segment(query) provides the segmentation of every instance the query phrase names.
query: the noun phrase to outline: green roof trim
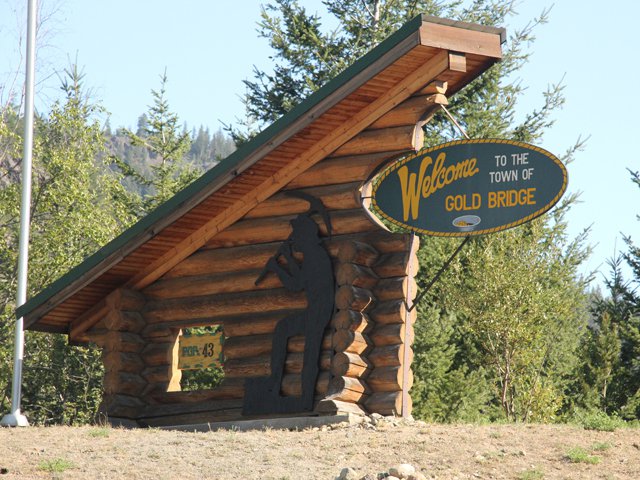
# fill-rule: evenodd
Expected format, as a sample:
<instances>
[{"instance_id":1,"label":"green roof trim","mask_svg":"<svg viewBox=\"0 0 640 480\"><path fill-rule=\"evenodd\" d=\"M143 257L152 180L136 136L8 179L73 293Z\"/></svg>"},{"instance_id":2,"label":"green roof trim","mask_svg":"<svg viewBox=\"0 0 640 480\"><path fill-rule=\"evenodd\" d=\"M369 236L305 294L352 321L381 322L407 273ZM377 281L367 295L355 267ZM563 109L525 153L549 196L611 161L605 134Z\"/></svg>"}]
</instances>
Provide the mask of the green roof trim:
<instances>
[{"instance_id":1,"label":"green roof trim","mask_svg":"<svg viewBox=\"0 0 640 480\"><path fill-rule=\"evenodd\" d=\"M167 215L173 212L198 193L203 191L210 184L226 175L235 176L234 172L244 159L264 145L272 138L300 119L303 115L345 84L353 77L364 70L404 40L419 30L424 20L432 22L442 23L441 19L419 15L408 22L373 49L291 110L189 185L162 204L85 260L16 309L16 318L25 317L67 287L96 268L104 261L135 238L144 235L155 236L154 226ZM35 323L37 318L25 323L25 328Z\"/></svg>"}]
</instances>

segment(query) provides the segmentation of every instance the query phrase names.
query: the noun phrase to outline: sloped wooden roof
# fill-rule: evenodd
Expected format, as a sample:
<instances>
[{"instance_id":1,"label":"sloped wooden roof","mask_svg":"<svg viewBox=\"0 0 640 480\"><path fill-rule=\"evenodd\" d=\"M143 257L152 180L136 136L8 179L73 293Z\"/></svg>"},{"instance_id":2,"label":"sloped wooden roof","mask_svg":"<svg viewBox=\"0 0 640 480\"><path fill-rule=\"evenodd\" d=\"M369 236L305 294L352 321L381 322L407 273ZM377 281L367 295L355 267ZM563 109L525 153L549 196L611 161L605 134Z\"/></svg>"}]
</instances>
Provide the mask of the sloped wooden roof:
<instances>
[{"instance_id":1,"label":"sloped wooden roof","mask_svg":"<svg viewBox=\"0 0 640 480\"><path fill-rule=\"evenodd\" d=\"M505 30L501 29L419 15L334 79L198 179L30 300L17 310L17 316L25 318L25 329L69 333L82 322L82 318L104 307L110 294L120 288L141 289L152 283L174 266L306 170L333 152L382 116L434 80L448 81L447 94L455 93L500 59ZM465 68L459 68L456 64L462 53L465 59Z\"/></svg>"}]
</instances>

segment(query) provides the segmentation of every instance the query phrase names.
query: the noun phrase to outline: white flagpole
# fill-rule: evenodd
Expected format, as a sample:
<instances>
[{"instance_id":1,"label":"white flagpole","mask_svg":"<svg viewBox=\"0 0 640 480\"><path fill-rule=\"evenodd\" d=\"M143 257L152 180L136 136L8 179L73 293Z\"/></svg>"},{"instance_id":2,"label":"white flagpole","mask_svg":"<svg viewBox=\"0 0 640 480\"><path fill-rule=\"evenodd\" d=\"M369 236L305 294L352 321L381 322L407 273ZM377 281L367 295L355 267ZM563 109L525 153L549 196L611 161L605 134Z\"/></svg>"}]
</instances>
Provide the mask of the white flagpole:
<instances>
[{"instance_id":1,"label":"white flagpole","mask_svg":"<svg viewBox=\"0 0 640 480\"><path fill-rule=\"evenodd\" d=\"M24 146L22 170L22 193L21 197L18 268L17 308L26 303L27 285L27 275L29 232L31 200L31 171L33 144L35 55L37 0L28 0L27 25L27 47L25 85L25 111ZM23 317L16 320L14 355L14 364L12 390L12 401L11 412L2 418L0 425L7 426L28 426L28 419L20 412L22 373L22 368L24 353Z\"/></svg>"}]
</instances>

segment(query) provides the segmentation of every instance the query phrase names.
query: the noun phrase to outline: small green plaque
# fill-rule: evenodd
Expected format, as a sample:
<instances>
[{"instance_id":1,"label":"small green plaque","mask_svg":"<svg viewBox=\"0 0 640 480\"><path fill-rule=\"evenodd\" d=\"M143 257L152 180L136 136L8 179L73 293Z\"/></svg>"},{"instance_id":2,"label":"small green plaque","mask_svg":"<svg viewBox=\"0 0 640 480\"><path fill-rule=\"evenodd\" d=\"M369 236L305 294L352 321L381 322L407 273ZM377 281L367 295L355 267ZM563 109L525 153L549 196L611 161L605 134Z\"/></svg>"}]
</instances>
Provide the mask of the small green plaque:
<instances>
[{"instance_id":1,"label":"small green plaque","mask_svg":"<svg viewBox=\"0 0 640 480\"><path fill-rule=\"evenodd\" d=\"M224 336L222 332L202 334L188 335L181 336L179 340L178 367L181 370L203 369L222 365L223 361L222 347L224 342Z\"/></svg>"}]
</instances>

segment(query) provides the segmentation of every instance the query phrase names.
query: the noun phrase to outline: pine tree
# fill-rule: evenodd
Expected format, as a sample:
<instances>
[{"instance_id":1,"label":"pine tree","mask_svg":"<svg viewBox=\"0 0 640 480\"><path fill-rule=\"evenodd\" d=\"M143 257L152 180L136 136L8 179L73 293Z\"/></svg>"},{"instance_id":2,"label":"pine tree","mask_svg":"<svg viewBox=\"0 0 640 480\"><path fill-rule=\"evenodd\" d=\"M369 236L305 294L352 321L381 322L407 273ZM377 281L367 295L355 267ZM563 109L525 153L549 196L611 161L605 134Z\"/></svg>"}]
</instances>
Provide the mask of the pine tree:
<instances>
[{"instance_id":1,"label":"pine tree","mask_svg":"<svg viewBox=\"0 0 640 480\"><path fill-rule=\"evenodd\" d=\"M621 347L621 370L617 385L621 394L617 401L621 406L621 412L624 417L630 419L640 419L640 296L639 292L640 284L640 247L634 243L632 237L626 235L625 240L628 250L623 254L623 258L631 270L632 280L624 286L623 296L628 312L626 320L620 325ZM631 180L640 188L640 172L630 170ZM640 221L640 215L637 215L637 220Z\"/></svg>"},{"instance_id":2,"label":"pine tree","mask_svg":"<svg viewBox=\"0 0 640 480\"><path fill-rule=\"evenodd\" d=\"M220 129L211 134L208 128L201 126L196 133L195 128L191 133L191 147L188 156L189 161L200 170L208 170L235 150L235 146L232 140Z\"/></svg>"},{"instance_id":3,"label":"pine tree","mask_svg":"<svg viewBox=\"0 0 640 480\"><path fill-rule=\"evenodd\" d=\"M610 395L610 386L619 365L620 349L619 327L618 323L613 321L610 312L603 311L596 325L590 329L590 334L588 339L587 374L595 394L595 406L606 412L610 410L609 406L611 402Z\"/></svg>"},{"instance_id":4,"label":"pine tree","mask_svg":"<svg viewBox=\"0 0 640 480\"><path fill-rule=\"evenodd\" d=\"M462 341L460 323L453 314L444 314L433 307L424 306L421 317L415 328L414 360L413 365L415 380L411 393L414 405L413 415L427 421L435 422L478 421L491 399L488 375L484 368L473 368L472 362L462 358L460 345Z\"/></svg>"},{"instance_id":5,"label":"pine tree","mask_svg":"<svg viewBox=\"0 0 640 480\"><path fill-rule=\"evenodd\" d=\"M210 148L210 137L209 128L206 129L201 125L196 135L195 132L191 135L192 139L191 143L190 152L191 161L195 164L205 168L211 155Z\"/></svg>"},{"instance_id":6,"label":"pine tree","mask_svg":"<svg viewBox=\"0 0 640 480\"><path fill-rule=\"evenodd\" d=\"M148 213L198 177L202 171L184 161L191 147L191 140L187 131L180 131L178 115L171 111L166 96L167 72L161 76L160 90L152 90L153 103L146 114L140 117L137 132L124 131L133 147L143 148L148 156L148 164L137 166L115 156L110 157L122 173L125 181L137 187L117 197L118 201L126 206L135 217L141 217Z\"/></svg>"},{"instance_id":7,"label":"pine tree","mask_svg":"<svg viewBox=\"0 0 640 480\"><path fill-rule=\"evenodd\" d=\"M593 301L592 313L593 318L589 328L589 333L582 346L583 354L582 364L576 376L577 406L587 410L599 410L631 420L640 418L640 298L637 292L640 285L640 250L634 243L631 237L624 237L628 250L608 261L610 272L605 281L606 288L605 297L599 296ZM630 172L632 181L640 187L640 178L638 172ZM630 267L631 280L624 279L623 268L625 264Z\"/></svg>"},{"instance_id":8,"label":"pine tree","mask_svg":"<svg viewBox=\"0 0 640 480\"><path fill-rule=\"evenodd\" d=\"M213 165L231 154L235 149L235 145L232 139L224 133L223 129L219 128L213 133L210 144L210 149L211 155L209 159L209 165Z\"/></svg>"}]
</instances>

